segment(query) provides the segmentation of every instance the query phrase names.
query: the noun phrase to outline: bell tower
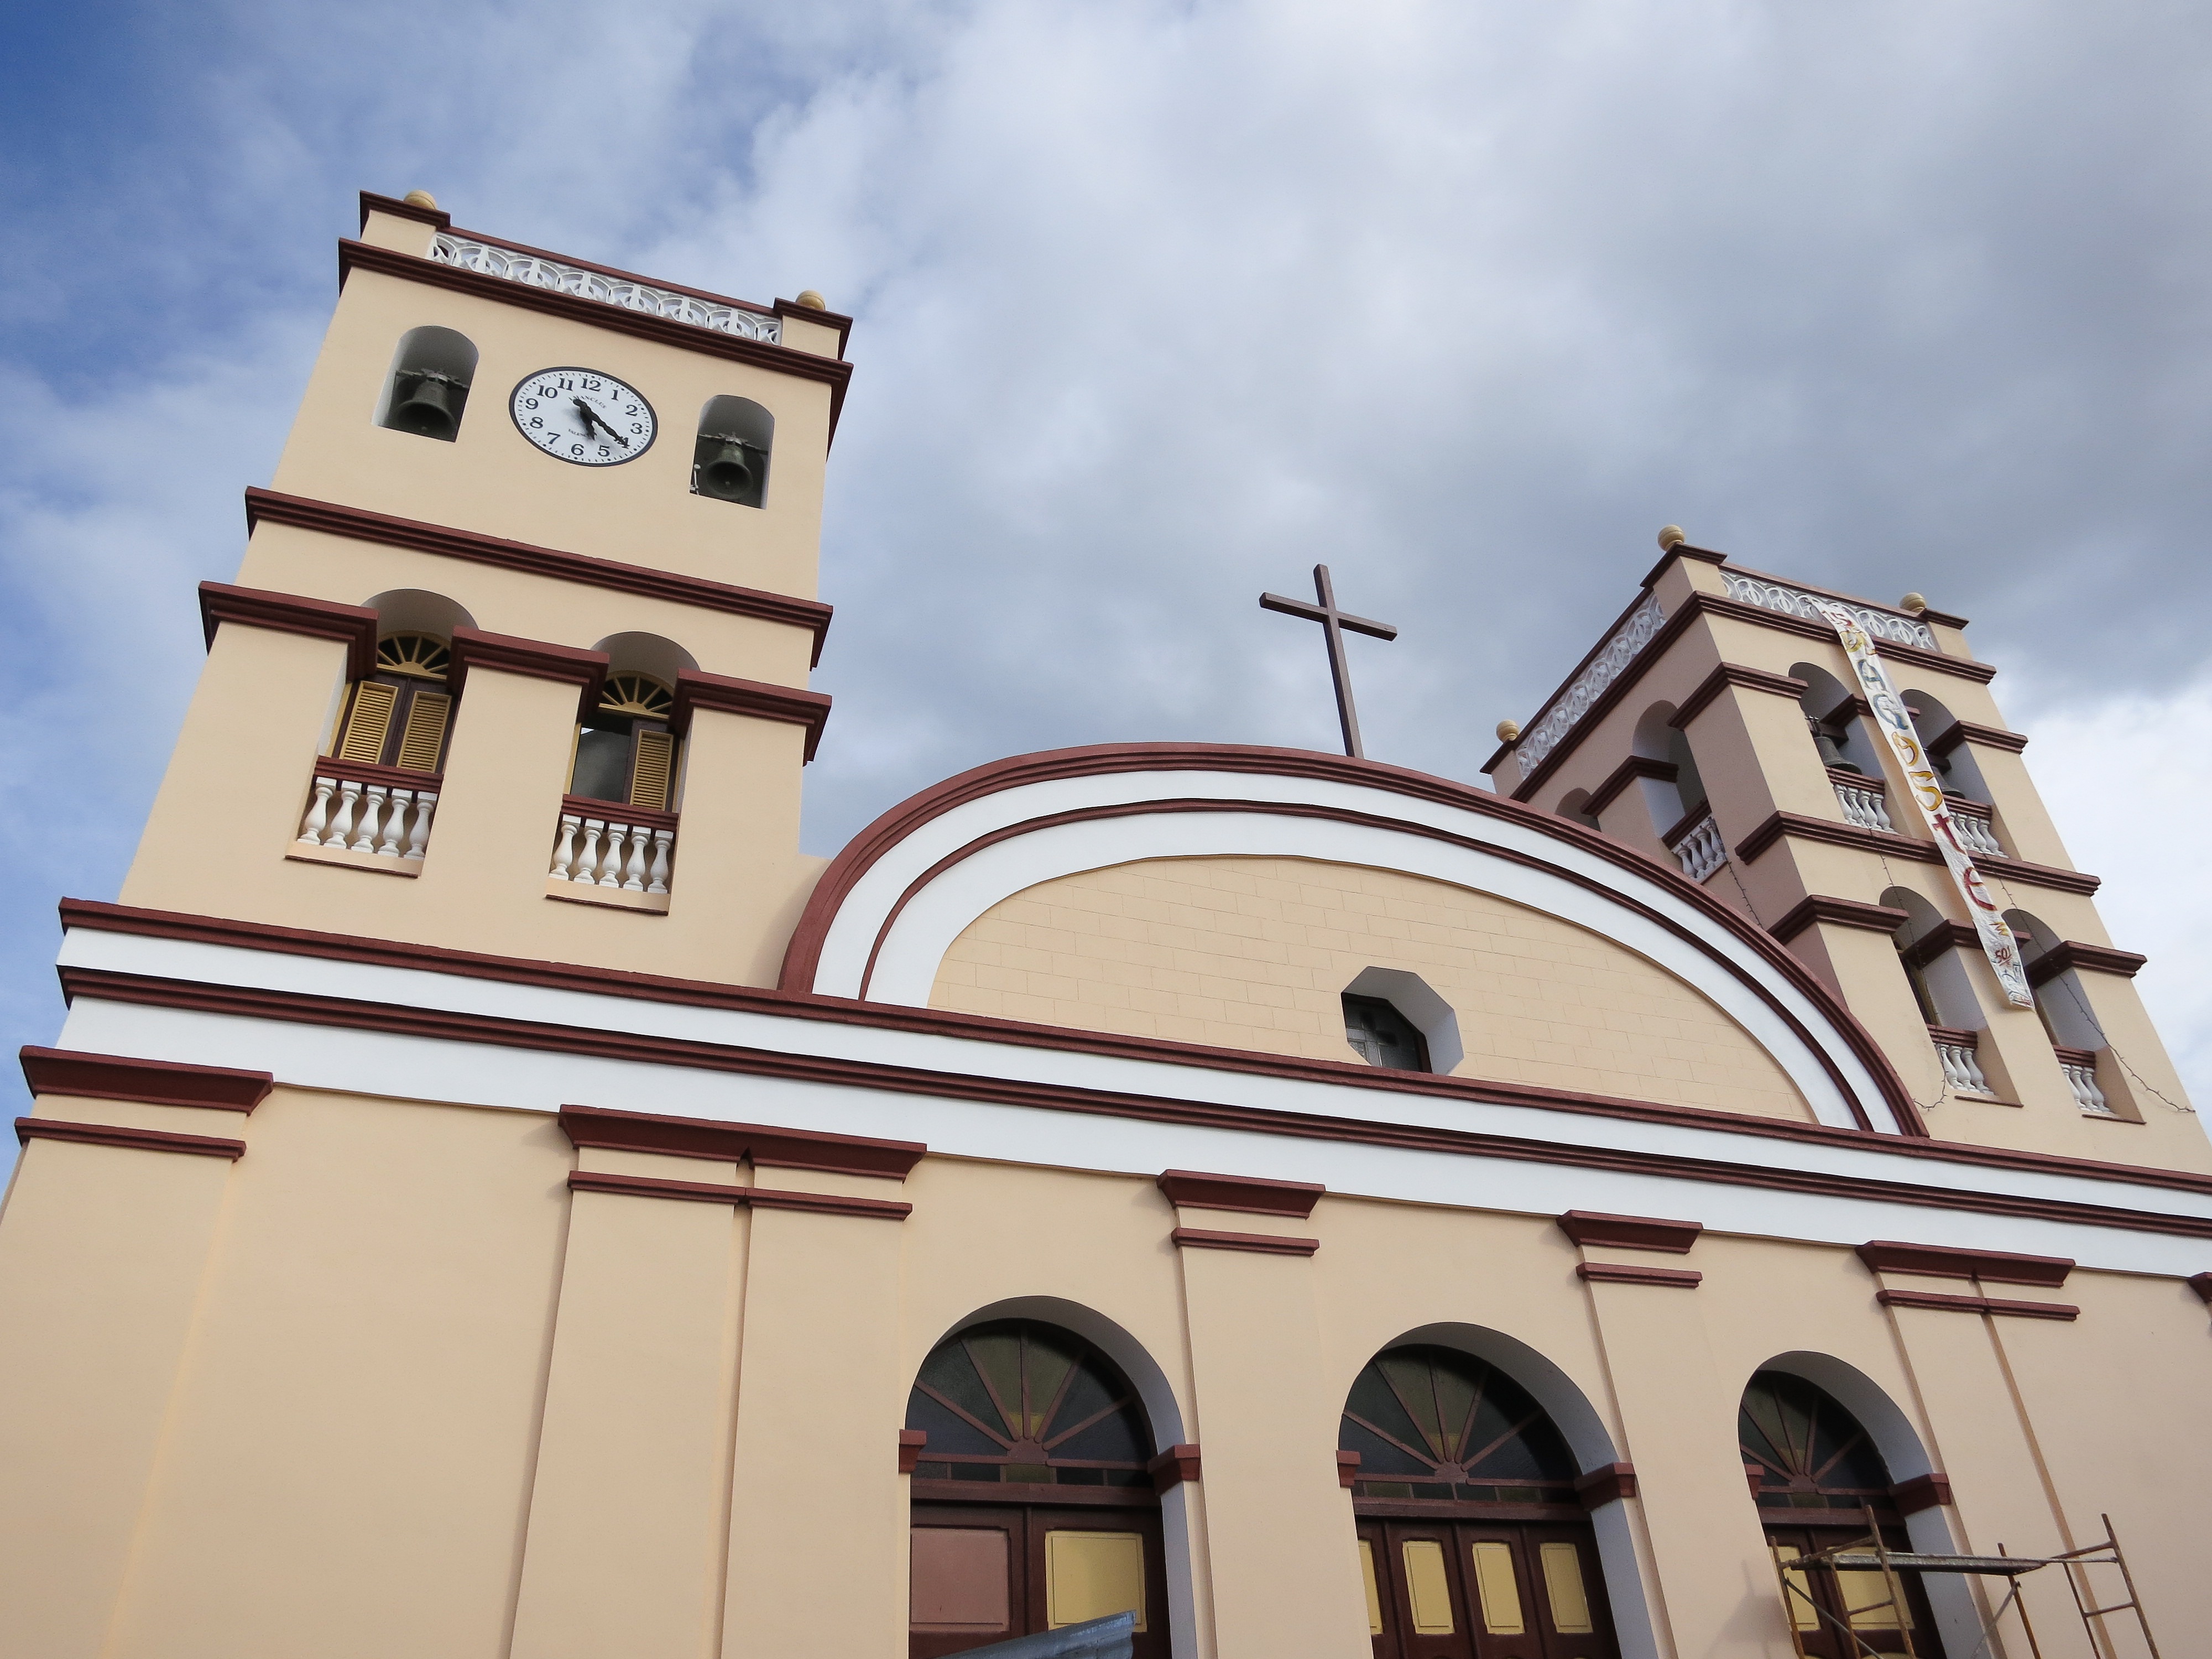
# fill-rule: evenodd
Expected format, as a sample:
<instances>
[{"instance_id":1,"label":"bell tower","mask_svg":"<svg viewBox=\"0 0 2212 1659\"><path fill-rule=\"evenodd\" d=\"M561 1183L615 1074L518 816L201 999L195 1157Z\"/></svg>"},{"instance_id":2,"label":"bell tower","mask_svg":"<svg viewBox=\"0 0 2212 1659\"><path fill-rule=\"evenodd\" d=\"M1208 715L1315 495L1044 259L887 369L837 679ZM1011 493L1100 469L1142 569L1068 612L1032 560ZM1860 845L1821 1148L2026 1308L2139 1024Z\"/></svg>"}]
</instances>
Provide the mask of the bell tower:
<instances>
[{"instance_id":1,"label":"bell tower","mask_svg":"<svg viewBox=\"0 0 2212 1659\"><path fill-rule=\"evenodd\" d=\"M1672 867L1766 929L1840 994L1911 1086L1925 1132L1937 1138L2166 1169L2212 1170L2207 1138L2130 981L2146 959L2112 944L2094 902L2100 878L2075 869L2021 757L2029 738L2008 727L1989 688L1998 669L1972 656L1965 618L1933 609L1917 593L1887 606L1762 572L1690 544L1672 526L1661 535L1663 556L1620 618L1526 726L1500 724L1501 747L1487 765L1500 793L1597 830ZM1834 622L1840 614L1867 641L1909 717L1924 764L1909 770L1889 740ZM2006 983L1934 836L1942 832L1971 858L1980 894L2017 941L2027 984Z\"/></svg>"},{"instance_id":2,"label":"bell tower","mask_svg":"<svg viewBox=\"0 0 2212 1659\"><path fill-rule=\"evenodd\" d=\"M202 586L209 659L121 896L124 904L207 918L736 983L773 983L784 939L821 864L797 852L800 772L819 738L830 700L807 687L831 613L815 596L825 465L851 368L842 356L850 323L810 293L767 307L651 280L454 227L428 198L362 195L360 238L339 244L340 298L270 488L246 492L247 543L235 582Z\"/></svg>"}]
</instances>

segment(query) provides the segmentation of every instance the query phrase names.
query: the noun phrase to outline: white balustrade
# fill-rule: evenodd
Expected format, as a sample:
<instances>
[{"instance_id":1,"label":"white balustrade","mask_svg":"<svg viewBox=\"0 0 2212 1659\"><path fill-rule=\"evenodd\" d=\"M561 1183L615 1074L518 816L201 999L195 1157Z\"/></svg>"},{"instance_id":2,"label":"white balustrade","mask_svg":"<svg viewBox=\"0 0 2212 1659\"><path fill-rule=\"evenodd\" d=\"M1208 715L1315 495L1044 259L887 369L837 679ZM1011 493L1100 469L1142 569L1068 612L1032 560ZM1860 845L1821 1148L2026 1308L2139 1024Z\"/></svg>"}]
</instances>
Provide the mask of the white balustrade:
<instances>
[{"instance_id":1,"label":"white balustrade","mask_svg":"<svg viewBox=\"0 0 2212 1659\"><path fill-rule=\"evenodd\" d=\"M549 289L744 338L775 343L781 342L781 317L564 263L545 257L441 232L437 234L429 257L432 261L533 287Z\"/></svg>"},{"instance_id":2,"label":"white balustrade","mask_svg":"<svg viewBox=\"0 0 2212 1659\"><path fill-rule=\"evenodd\" d=\"M1875 781L1851 781L1832 771L1831 775L1836 796L1846 821L1857 827L1893 832L1894 826L1887 811L1882 784Z\"/></svg>"},{"instance_id":3,"label":"white balustrade","mask_svg":"<svg viewBox=\"0 0 2212 1659\"><path fill-rule=\"evenodd\" d=\"M555 852L549 880L653 896L667 895L676 830L672 828L631 824L611 817L598 817L568 811L560 815Z\"/></svg>"},{"instance_id":4,"label":"white balustrade","mask_svg":"<svg viewBox=\"0 0 2212 1659\"><path fill-rule=\"evenodd\" d=\"M1540 714L1529 730L1518 739L1516 751L1525 773L1543 761L1658 633L1667 619L1656 594L1647 594L1598 649L1586 666Z\"/></svg>"},{"instance_id":5,"label":"white balustrade","mask_svg":"<svg viewBox=\"0 0 2212 1659\"><path fill-rule=\"evenodd\" d=\"M401 864L424 860L438 797L435 789L394 787L320 772L314 777L311 798L304 812L297 843L330 852L345 852Z\"/></svg>"},{"instance_id":6,"label":"white balustrade","mask_svg":"<svg viewBox=\"0 0 2212 1659\"><path fill-rule=\"evenodd\" d=\"M1725 862L1727 854L1714 819L1709 811L1677 842L1673 849L1686 875L1693 881L1701 882Z\"/></svg>"},{"instance_id":7,"label":"white balustrade","mask_svg":"<svg viewBox=\"0 0 2212 1659\"><path fill-rule=\"evenodd\" d=\"M2094 1054L2083 1057L2077 1052L2072 1054L2063 1053L2058 1056L2063 1071L2081 1111L2086 1115L2115 1118L2120 1115L2112 1106L2098 1085Z\"/></svg>"},{"instance_id":8,"label":"white balustrade","mask_svg":"<svg viewBox=\"0 0 2212 1659\"><path fill-rule=\"evenodd\" d=\"M1959 842L1969 854L2002 857L2005 853L1993 833L1991 819L1985 809L1978 812L1964 807L1955 799L1948 804L1952 824Z\"/></svg>"},{"instance_id":9,"label":"white balustrade","mask_svg":"<svg viewBox=\"0 0 2212 1659\"><path fill-rule=\"evenodd\" d=\"M1729 599L1776 612L1814 621L1824 621L1817 604L1840 604L1869 635L1877 639L1934 651L1939 648L1929 624L1917 618L1823 595L1817 599L1813 594L1772 580L1757 578L1727 569L1722 574Z\"/></svg>"},{"instance_id":10,"label":"white balustrade","mask_svg":"<svg viewBox=\"0 0 2212 1659\"><path fill-rule=\"evenodd\" d=\"M1930 1034L1948 1085L1954 1091L1986 1095L1991 1092L1987 1079L1978 1066L1976 1043L1971 1040L1961 1042L1954 1036L1931 1030Z\"/></svg>"}]
</instances>

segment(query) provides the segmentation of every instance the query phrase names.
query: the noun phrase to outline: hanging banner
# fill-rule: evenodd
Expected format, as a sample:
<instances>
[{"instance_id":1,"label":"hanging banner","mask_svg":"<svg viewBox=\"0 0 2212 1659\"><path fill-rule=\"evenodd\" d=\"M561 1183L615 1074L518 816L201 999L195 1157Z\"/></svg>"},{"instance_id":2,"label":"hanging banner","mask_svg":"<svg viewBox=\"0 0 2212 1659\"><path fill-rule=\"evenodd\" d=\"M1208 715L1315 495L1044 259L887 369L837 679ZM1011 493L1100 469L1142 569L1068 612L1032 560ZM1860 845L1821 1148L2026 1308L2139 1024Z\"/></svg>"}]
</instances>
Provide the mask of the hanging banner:
<instances>
[{"instance_id":1,"label":"hanging banner","mask_svg":"<svg viewBox=\"0 0 2212 1659\"><path fill-rule=\"evenodd\" d=\"M2032 1009L2033 999L2018 942L1985 887L1971 854L1960 844L1938 775L1923 747L1910 714L1878 656L1874 641L1844 606L1814 599L1814 608L1836 629L1881 733L1900 764L1908 786L1968 911L1996 977L2012 1006Z\"/></svg>"}]
</instances>

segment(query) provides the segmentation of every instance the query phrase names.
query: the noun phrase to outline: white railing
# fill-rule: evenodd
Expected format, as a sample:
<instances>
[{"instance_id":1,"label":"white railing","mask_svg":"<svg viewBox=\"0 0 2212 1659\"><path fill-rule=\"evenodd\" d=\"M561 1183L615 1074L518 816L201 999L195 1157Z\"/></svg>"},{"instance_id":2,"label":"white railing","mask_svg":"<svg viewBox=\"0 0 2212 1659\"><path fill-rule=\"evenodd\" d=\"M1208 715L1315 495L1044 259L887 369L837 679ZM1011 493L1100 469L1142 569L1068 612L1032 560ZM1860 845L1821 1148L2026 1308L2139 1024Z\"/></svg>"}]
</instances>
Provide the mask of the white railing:
<instances>
[{"instance_id":1,"label":"white railing","mask_svg":"<svg viewBox=\"0 0 2212 1659\"><path fill-rule=\"evenodd\" d=\"M1699 883L1726 862L1726 852L1713 817L1708 812L1676 841L1673 849L1686 877Z\"/></svg>"},{"instance_id":2,"label":"white railing","mask_svg":"<svg viewBox=\"0 0 2212 1659\"><path fill-rule=\"evenodd\" d=\"M1954 1091L1979 1094L1990 1093L1987 1079L1978 1066L1975 1035L1930 1028L1930 1036L1942 1070L1946 1084Z\"/></svg>"},{"instance_id":3,"label":"white railing","mask_svg":"<svg viewBox=\"0 0 2212 1659\"><path fill-rule=\"evenodd\" d=\"M1541 763L1660 629L1665 621L1665 612L1656 596L1648 594L1599 648L1594 658L1527 732L1518 739L1516 752L1524 773Z\"/></svg>"},{"instance_id":4,"label":"white railing","mask_svg":"<svg viewBox=\"0 0 2212 1659\"><path fill-rule=\"evenodd\" d=\"M534 287L546 289L696 325L744 338L780 344L781 318L562 263L545 257L441 233L436 235L430 257L433 261Z\"/></svg>"},{"instance_id":5,"label":"white railing","mask_svg":"<svg viewBox=\"0 0 2212 1659\"><path fill-rule=\"evenodd\" d=\"M2059 1050L2057 1056L2081 1111L2087 1115L2113 1118L2119 1116L2097 1084L2094 1054L2085 1050Z\"/></svg>"},{"instance_id":6,"label":"white railing","mask_svg":"<svg viewBox=\"0 0 2212 1659\"><path fill-rule=\"evenodd\" d=\"M302 818L297 842L328 851L343 851L406 862L423 860L439 795L435 788L393 787L320 772L314 777L313 794Z\"/></svg>"},{"instance_id":7,"label":"white railing","mask_svg":"<svg viewBox=\"0 0 2212 1659\"><path fill-rule=\"evenodd\" d=\"M1971 854L2002 857L2004 848L1993 835L1992 822L1987 807L1978 811L1954 799L1948 803L1954 832L1960 845Z\"/></svg>"},{"instance_id":8,"label":"white railing","mask_svg":"<svg viewBox=\"0 0 2212 1659\"><path fill-rule=\"evenodd\" d=\"M629 823L611 816L596 817L573 811L562 811L549 880L657 896L667 894L675 835L674 828Z\"/></svg>"},{"instance_id":9,"label":"white railing","mask_svg":"<svg viewBox=\"0 0 2212 1659\"><path fill-rule=\"evenodd\" d=\"M1814 595L1775 581L1759 579L1731 571L1722 572L1729 598L1770 611L1824 623ZM1927 623L1892 612L1822 597L1817 603L1839 604L1875 638L1930 650L1939 648Z\"/></svg>"},{"instance_id":10,"label":"white railing","mask_svg":"<svg viewBox=\"0 0 2212 1659\"><path fill-rule=\"evenodd\" d=\"M1832 771L1830 775L1840 808L1847 822L1857 827L1893 832L1893 825L1887 811L1882 784L1877 781L1853 779Z\"/></svg>"}]
</instances>

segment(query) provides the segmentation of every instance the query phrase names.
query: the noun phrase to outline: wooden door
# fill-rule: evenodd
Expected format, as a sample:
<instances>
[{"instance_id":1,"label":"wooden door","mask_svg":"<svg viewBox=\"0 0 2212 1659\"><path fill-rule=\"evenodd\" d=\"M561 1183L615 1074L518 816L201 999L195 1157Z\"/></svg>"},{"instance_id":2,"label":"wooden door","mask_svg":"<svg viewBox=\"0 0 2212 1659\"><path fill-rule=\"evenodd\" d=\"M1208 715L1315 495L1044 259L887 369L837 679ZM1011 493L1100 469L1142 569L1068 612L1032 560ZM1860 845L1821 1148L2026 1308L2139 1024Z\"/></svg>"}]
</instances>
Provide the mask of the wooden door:
<instances>
[{"instance_id":1,"label":"wooden door","mask_svg":"<svg viewBox=\"0 0 2212 1659\"><path fill-rule=\"evenodd\" d=\"M1891 1597L1885 1577L1877 1570L1837 1572L1815 1569L1787 1572L1795 1593L1784 1595L1785 1606L1808 1659L1861 1659L1865 1647L1880 1653L1914 1653L1920 1659L1942 1659L1942 1651L1918 1574L1900 1574L1907 1604L1902 1611L1887 1604ZM1778 1562L1827 1548L1852 1536L1865 1538L1863 1530L1847 1533L1833 1528L1769 1525L1765 1529L1767 1542ZM1909 1547L1901 1529L1883 1528L1885 1542L1893 1550ZM1805 1602L1808 1595L1829 1618L1820 1618ZM1844 1620L1850 1628L1848 1636L1829 1620Z\"/></svg>"},{"instance_id":2,"label":"wooden door","mask_svg":"<svg viewBox=\"0 0 2212 1659\"><path fill-rule=\"evenodd\" d=\"M931 1659L1131 1609L1139 1613L1134 1659L1169 1659L1168 1613L1160 1519L1158 1509L1115 1505L1057 1508L1041 1505L916 1504L913 1509L910 1550L910 1659Z\"/></svg>"},{"instance_id":3,"label":"wooden door","mask_svg":"<svg viewBox=\"0 0 2212 1659\"><path fill-rule=\"evenodd\" d=\"M1363 1521L1358 1528L1363 1569L1369 1583L1369 1623L1376 1659L1615 1659L1617 1652L1592 1533L1587 1525L1499 1522L1440 1517L1433 1522L1398 1519Z\"/></svg>"}]
</instances>

